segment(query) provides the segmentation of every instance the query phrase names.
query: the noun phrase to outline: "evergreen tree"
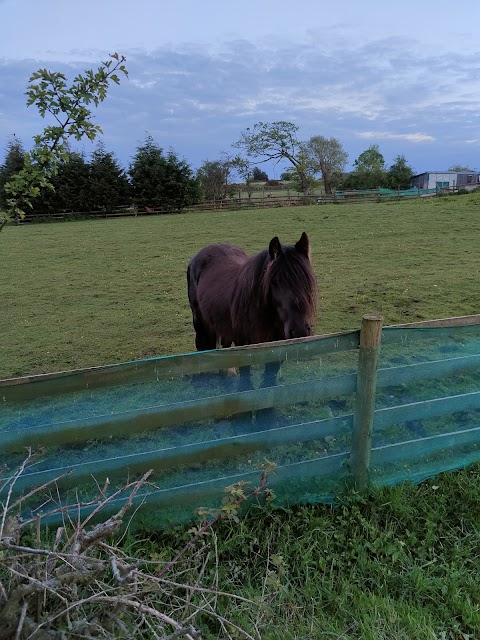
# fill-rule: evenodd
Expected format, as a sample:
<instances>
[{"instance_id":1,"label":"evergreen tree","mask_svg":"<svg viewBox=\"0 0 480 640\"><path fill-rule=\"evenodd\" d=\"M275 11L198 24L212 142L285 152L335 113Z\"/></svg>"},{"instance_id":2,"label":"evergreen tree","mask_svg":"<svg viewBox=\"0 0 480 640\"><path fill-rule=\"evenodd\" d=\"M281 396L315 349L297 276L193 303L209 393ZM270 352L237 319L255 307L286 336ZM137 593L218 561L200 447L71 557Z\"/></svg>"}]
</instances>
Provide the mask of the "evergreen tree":
<instances>
[{"instance_id":1,"label":"evergreen tree","mask_svg":"<svg viewBox=\"0 0 480 640\"><path fill-rule=\"evenodd\" d=\"M24 150L21 141L14 135L7 143L4 162L0 167L0 207L6 207L7 205L8 194L4 190L4 186L11 178L22 170L24 166Z\"/></svg>"},{"instance_id":2,"label":"evergreen tree","mask_svg":"<svg viewBox=\"0 0 480 640\"><path fill-rule=\"evenodd\" d=\"M162 189L162 207L167 210L180 210L189 205L198 203L200 199L200 192L198 182L195 177L192 170L186 161L180 160L172 150L167 154Z\"/></svg>"},{"instance_id":3,"label":"evergreen tree","mask_svg":"<svg viewBox=\"0 0 480 640\"><path fill-rule=\"evenodd\" d=\"M171 150L165 158L162 150L149 134L143 144L139 146L129 169L133 198L138 207L153 207L168 211L180 210L186 206L198 202L199 198L199 191L198 184L189 165L184 161L178 159L175 153Z\"/></svg>"},{"instance_id":4,"label":"evergreen tree","mask_svg":"<svg viewBox=\"0 0 480 640\"><path fill-rule=\"evenodd\" d=\"M130 186L125 172L120 166L113 153L106 151L104 143L100 142L91 156L89 167L89 178L88 198L91 210L100 210L111 211L119 206L127 204L130 199Z\"/></svg>"},{"instance_id":5,"label":"evergreen tree","mask_svg":"<svg viewBox=\"0 0 480 640\"><path fill-rule=\"evenodd\" d=\"M60 163L57 174L52 181L55 189L54 202L54 210L64 210L76 212L84 212L92 210L92 202L90 196L90 167L83 153L70 152L65 160Z\"/></svg>"},{"instance_id":6,"label":"evergreen tree","mask_svg":"<svg viewBox=\"0 0 480 640\"><path fill-rule=\"evenodd\" d=\"M35 215L48 214L63 210L77 212L84 212L90 210L91 204L89 197L89 166L83 154L70 151L58 162L56 175L52 176L50 182L53 188L44 188L40 190L40 194L32 201L32 207Z\"/></svg>"}]
</instances>

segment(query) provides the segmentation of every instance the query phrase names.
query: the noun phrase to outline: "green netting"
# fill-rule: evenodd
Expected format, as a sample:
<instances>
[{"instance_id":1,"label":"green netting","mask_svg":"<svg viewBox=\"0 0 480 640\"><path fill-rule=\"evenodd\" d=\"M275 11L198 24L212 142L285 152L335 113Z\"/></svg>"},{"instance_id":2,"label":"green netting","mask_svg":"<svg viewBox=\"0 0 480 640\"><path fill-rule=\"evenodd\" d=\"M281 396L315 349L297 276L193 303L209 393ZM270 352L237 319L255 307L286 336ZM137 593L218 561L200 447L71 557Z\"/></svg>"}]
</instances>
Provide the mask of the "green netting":
<instances>
[{"instance_id":1,"label":"green netting","mask_svg":"<svg viewBox=\"0 0 480 640\"><path fill-rule=\"evenodd\" d=\"M15 492L25 492L69 472L57 482L62 501L89 501L108 477L111 491L153 468L155 486L144 490L136 502L145 501L135 520L142 526L161 527L190 519L198 506L217 506L224 488L240 480L259 482L259 466L266 458L278 464L269 481L280 503L333 502L351 481L350 461L353 425L355 421L359 331L329 337L320 337L290 344L223 350L152 359L69 373L0 382L0 468L14 469L25 457L25 447L45 447L45 454L26 470L16 482ZM378 372L372 439L370 478L375 484L388 484L408 480L417 481L444 470L459 467L480 458L480 325L446 328L384 328ZM282 363L276 386L262 386L265 363ZM231 376L230 367L251 367L251 385L238 375ZM38 497L25 506L29 509L48 508Z\"/></svg>"},{"instance_id":2,"label":"green netting","mask_svg":"<svg viewBox=\"0 0 480 640\"><path fill-rule=\"evenodd\" d=\"M406 480L419 481L443 471L462 467L480 458L480 325L428 328L384 328L377 381L376 406L372 436L371 479L378 484L393 484Z\"/></svg>"},{"instance_id":3,"label":"green netting","mask_svg":"<svg viewBox=\"0 0 480 640\"><path fill-rule=\"evenodd\" d=\"M434 195L439 192L436 188L424 189L413 187L408 189L389 189L385 188L371 189L362 189L342 191L339 190L335 192L336 197L339 198L366 197L379 196L383 199L388 198L411 197L415 197L429 195Z\"/></svg>"},{"instance_id":4,"label":"green netting","mask_svg":"<svg viewBox=\"0 0 480 640\"><path fill-rule=\"evenodd\" d=\"M258 481L261 473L258 466L267 458L279 464L271 479L285 502L315 498L329 501L340 489L350 439L352 407L355 393L358 331L330 338L311 340L297 344L239 350L224 350L148 360L16 384L5 384L0 389L3 401L0 435L0 464L8 462L10 469L22 461L26 446L46 446L45 455L16 482L16 491L26 491L70 471L70 475L58 482L60 488L87 502L108 476L113 489L153 468L156 487L148 491L148 504L157 506L142 510L152 526L161 526L191 518L196 507L217 505L223 488L241 479ZM283 363L275 386L261 388L265 363ZM247 388L239 375L231 376L227 369L247 365L251 368L251 387ZM288 494L281 489L288 484Z\"/></svg>"},{"instance_id":5,"label":"green netting","mask_svg":"<svg viewBox=\"0 0 480 640\"><path fill-rule=\"evenodd\" d=\"M378 189L379 194L383 197L389 197L394 198L403 196L407 196L432 195L438 192L436 188L427 189L412 187L413 188L397 190L382 188Z\"/></svg>"}]
</instances>

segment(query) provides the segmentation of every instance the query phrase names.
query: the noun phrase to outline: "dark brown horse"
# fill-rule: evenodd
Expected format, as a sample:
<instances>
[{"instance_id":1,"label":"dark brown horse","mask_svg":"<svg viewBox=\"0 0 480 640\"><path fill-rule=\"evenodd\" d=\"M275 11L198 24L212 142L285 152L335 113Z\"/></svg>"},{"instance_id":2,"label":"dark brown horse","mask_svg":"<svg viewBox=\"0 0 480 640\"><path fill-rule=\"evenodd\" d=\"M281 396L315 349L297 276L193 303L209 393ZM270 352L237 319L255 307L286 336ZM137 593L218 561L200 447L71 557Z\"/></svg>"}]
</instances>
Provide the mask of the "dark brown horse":
<instances>
[{"instance_id":1,"label":"dark brown horse","mask_svg":"<svg viewBox=\"0 0 480 640\"><path fill-rule=\"evenodd\" d=\"M227 244L213 244L203 248L190 261L187 272L188 294L196 336L196 350L215 349L219 343L222 347L239 346L306 336L311 334L317 296L317 284L310 260L310 249L308 236L304 231L296 245L281 245L277 236L272 239L268 248L249 258L241 248ZM274 363L266 367L263 386L274 384L279 365ZM240 372L247 387L249 377L247 368Z\"/></svg>"}]
</instances>

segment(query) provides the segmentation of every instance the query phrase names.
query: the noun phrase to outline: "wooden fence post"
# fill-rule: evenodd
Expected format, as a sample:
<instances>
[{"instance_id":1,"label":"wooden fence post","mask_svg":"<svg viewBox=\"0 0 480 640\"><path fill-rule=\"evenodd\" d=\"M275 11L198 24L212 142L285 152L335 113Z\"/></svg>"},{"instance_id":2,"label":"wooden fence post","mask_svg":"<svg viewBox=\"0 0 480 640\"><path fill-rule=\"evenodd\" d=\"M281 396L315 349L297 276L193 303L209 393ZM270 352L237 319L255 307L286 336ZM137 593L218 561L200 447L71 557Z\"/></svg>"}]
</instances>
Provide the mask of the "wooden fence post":
<instances>
[{"instance_id":1,"label":"wooden fence post","mask_svg":"<svg viewBox=\"0 0 480 640\"><path fill-rule=\"evenodd\" d=\"M356 402L353 427L351 451L351 469L355 486L360 491L364 491L368 485L372 432L375 404L377 370L380 348L383 317L377 315L370 314L363 316L360 336L360 345L357 378Z\"/></svg>"}]
</instances>

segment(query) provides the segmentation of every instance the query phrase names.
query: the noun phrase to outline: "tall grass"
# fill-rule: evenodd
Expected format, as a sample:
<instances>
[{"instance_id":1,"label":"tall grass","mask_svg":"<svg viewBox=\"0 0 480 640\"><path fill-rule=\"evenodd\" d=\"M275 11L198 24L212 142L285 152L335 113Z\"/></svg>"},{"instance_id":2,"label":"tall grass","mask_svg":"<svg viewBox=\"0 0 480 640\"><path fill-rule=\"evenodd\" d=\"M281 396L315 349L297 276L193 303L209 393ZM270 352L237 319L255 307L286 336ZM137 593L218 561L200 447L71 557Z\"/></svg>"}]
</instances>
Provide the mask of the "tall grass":
<instances>
[{"instance_id":1,"label":"tall grass","mask_svg":"<svg viewBox=\"0 0 480 640\"><path fill-rule=\"evenodd\" d=\"M224 588L259 602L259 606L246 610L226 606L224 613L245 629L255 630L263 640L324 638L374 640L463 640L480 638L480 583L479 579L480 529L480 502L478 496L480 470L478 466L455 474L445 474L419 486L405 485L380 491L369 498L357 498L335 509L321 505L296 507L290 510L262 510L249 516L238 525L225 525L217 532L220 563L220 582Z\"/></svg>"}]
</instances>

